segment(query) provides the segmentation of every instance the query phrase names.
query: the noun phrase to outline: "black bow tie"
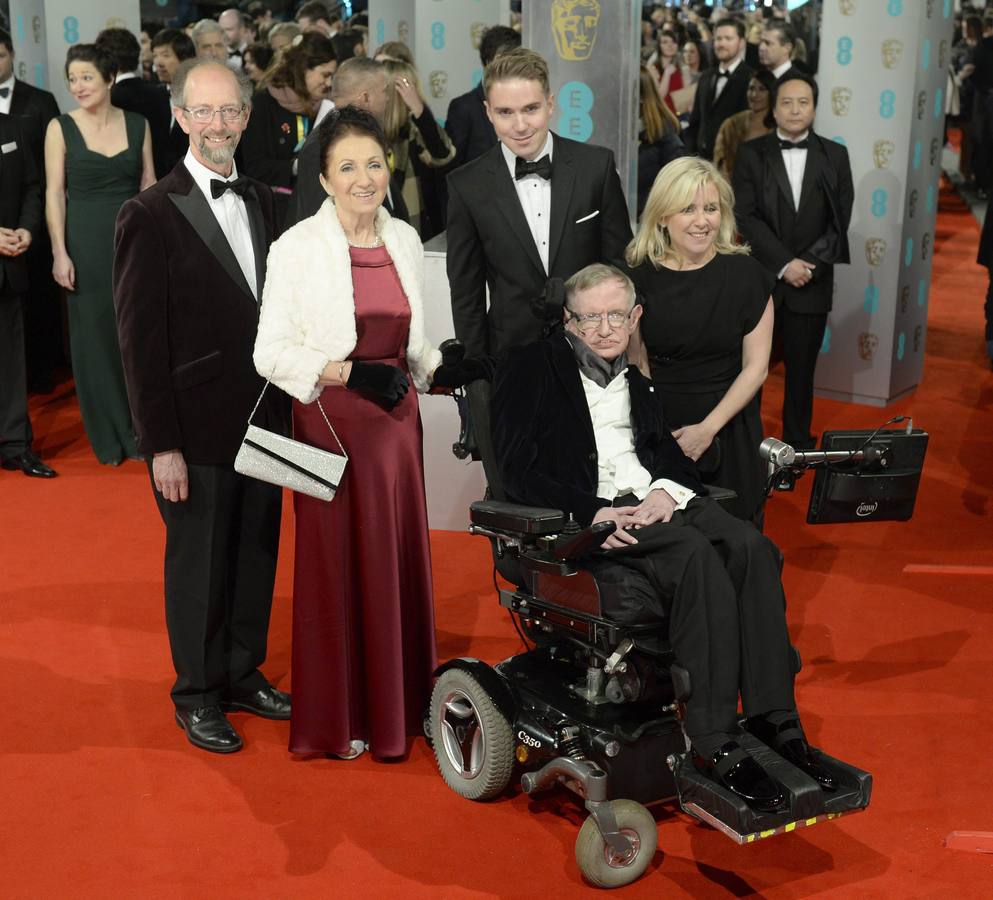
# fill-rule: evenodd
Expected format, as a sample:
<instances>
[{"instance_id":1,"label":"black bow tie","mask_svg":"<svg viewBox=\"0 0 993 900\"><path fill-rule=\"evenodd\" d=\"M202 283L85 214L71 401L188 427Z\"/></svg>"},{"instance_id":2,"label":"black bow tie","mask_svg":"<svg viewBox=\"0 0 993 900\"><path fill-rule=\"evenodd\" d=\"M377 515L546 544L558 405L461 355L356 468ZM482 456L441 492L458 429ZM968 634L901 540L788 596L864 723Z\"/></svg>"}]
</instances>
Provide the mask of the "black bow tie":
<instances>
[{"instance_id":1,"label":"black bow tie","mask_svg":"<svg viewBox=\"0 0 993 900\"><path fill-rule=\"evenodd\" d=\"M244 198L247 196L254 196L254 188L250 180L246 176L241 176L232 181L226 181L219 179L211 179L210 184L212 199L219 199L226 191L230 190Z\"/></svg>"},{"instance_id":2,"label":"black bow tie","mask_svg":"<svg viewBox=\"0 0 993 900\"><path fill-rule=\"evenodd\" d=\"M809 141L805 138L795 143L787 140L781 139L779 141L780 148L784 150L803 149L807 149L809 145Z\"/></svg>"},{"instance_id":3,"label":"black bow tie","mask_svg":"<svg viewBox=\"0 0 993 900\"><path fill-rule=\"evenodd\" d=\"M11 90L10 87L4 87L0 89L0 98L7 98L10 94Z\"/></svg>"},{"instance_id":4,"label":"black bow tie","mask_svg":"<svg viewBox=\"0 0 993 900\"><path fill-rule=\"evenodd\" d=\"M717 76L717 80L729 78L731 72L724 70L720 70Z\"/></svg>"},{"instance_id":5,"label":"black bow tie","mask_svg":"<svg viewBox=\"0 0 993 900\"><path fill-rule=\"evenodd\" d=\"M536 175L546 180L550 180L552 173L552 164L548 154L535 161L528 161L520 157L516 157L515 168L515 179L519 180L530 175Z\"/></svg>"}]
</instances>

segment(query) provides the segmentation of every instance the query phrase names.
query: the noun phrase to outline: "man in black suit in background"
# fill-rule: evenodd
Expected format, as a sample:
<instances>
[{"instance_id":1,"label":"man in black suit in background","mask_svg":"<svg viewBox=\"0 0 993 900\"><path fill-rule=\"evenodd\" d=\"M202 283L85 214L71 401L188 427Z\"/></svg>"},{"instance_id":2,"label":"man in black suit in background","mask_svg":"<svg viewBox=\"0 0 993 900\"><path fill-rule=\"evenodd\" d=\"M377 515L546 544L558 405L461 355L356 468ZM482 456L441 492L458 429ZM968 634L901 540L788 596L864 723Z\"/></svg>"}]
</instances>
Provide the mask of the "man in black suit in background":
<instances>
[{"instance_id":1,"label":"man in black suit in background","mask_svg":"<svg viewBox=\"0 0 993 900\"><path fill-rule=\"evenodd\" d=\"M759 46L759 61L779 82L795 70L792 58L796 43L795 31L790 24L782 20L772 19L765 24Z\"/></svg>"},{"instance_id":2,"label":"man in black suit in background","mask_svg":"<svg viewBox=\"0 0 993 900\"><path fill-rule=\"evenodd\" d=\"M43 226L36 230L26 255L30 295L24 309L24 323L29 389L47 393L53 389L54 369L64 361L62 321L58 293L52 274L52 252L47 230ZM45 191L44 138L49 122L60 114L53 94L13 77L14 54L11 35L0 28L0 114L9 115L17 124L26 154L37 172L42 199Z\"/></svg>"},{"instance_id":3,"label":"man in black suit in background","mask_svg":"<svg viewBox=\"0 0 993 900\"><path fill-rule=\"evenodd\" d=\"M714 29L713 51L718 63L701 74L689 123L683 137L688 149L708 160L712 159L716 137L722 123L730 116L747 108L747 89L753 70L744 61L746 45L744 24L740 19L729 17L722 20Z\"/></svg>"},{"instance_id":4,"label":"man in black suit in background","mask_svg":"<svg viewBox=\"0 0 993 900\"><path fill-rule=\"evenodd\" d=\"M32 448L33 436L28 412L23 314L23 297L28 290L29 276L26 255L34 236L43 229L40 183L34 164L27 151L16 120L5 114L0 114L0 463L3 469L20 470L27 476L52 477L57 473L42 462Z\"/></svg>"},{"instance_id":5,"label":"man in black suit in background","mask_svg":"<svg viewBox=\"0 0 993 900\"><path fill-rule=\"evenodd\" d=\"M481 79L479 84L470 91L452 100L449 105L445 124L445 128L456 149L456 156L451 168L456 168L480 156L498 143L493 126L487 117L482 83ZM499 54L519 47L521 43L521 34L508 26L498 25L486 30L480 43L480 59L484 69Z\"/></svg>"},{"instance_id":6,"label":"man in black suit in background","mask_svg":"<svg viewBox=\"0 0 993 900\"><path fill-rule=\"evenodd\" d=\"M194 746L217 753L237 752L243 743L224 712L238 709L271 719L290 718L290 696L273 688L259 669L265 660L280 527L281 488L235 473L233 463L264 382L256 373L252 357L269 245L274 238L274 205L270 188L237 173L233 154L250 112L252 84L222 61L191 60L177 71L172 86L173 110L189 138L187 155L166 177L122 205L115 232L114 297L128 393L140 451L148 457L154 498L166 527L165 578L166 624L177 677L172 690L176 720ZM285 394L269 389L252 422L286 434L288 414Z\"/></svg>"},{"instance_id":7,"label":"man in black suit in background","mask_svg":"<svg viewBox=\"0 0 993 900\"><path fill-rule=\"evenodd\" d=\"M173 167L168 164L171 158L169 142L170 111L167 91L160 85L144 81L140 72L140 44L131 32L123 28L108 28L100 32L96 39L97 46L105 50L117 64L117 75L111 91L111 103L121 109L134 112L143 116L149 124L156 178L162 178Z\"/></svg>"},{"instance_id":8,"label":"man in black suit in background","mask_svg":"<svg viewBox=\"0 0 993 900\"><path fill-rule=\"evenodd\" d=\"M196 56L195 46L191 38L181 30L168 28L157 32L152 41L153 66L160 82L164 85L168 106L168 87L181 63ZM165 146L162 152L162 163L166 172L170 171L185 155L189 146L188 137L169 110L169 124Z\"/></svg>"},{"instance_id":9,"label":"man in black suit in background","mask_svg":"<svg viewBox=\"0 0 993 900\"><path fill-rule=\"evenodd\" d=\"M812 130L818 89L812 77L795 71L777 85L772 101L777 130L741 145L734 170L735 212L739 228L758 260L779 279L774 295L777 341L781 345L785 367L785 392L783 410L783 440L799 449L810 449L816 444L811 430L814 371L833 297L833 265L850 261L847 235L854 199L852 175L846 147L816 135Z\"/></svg>"}]
</instances>

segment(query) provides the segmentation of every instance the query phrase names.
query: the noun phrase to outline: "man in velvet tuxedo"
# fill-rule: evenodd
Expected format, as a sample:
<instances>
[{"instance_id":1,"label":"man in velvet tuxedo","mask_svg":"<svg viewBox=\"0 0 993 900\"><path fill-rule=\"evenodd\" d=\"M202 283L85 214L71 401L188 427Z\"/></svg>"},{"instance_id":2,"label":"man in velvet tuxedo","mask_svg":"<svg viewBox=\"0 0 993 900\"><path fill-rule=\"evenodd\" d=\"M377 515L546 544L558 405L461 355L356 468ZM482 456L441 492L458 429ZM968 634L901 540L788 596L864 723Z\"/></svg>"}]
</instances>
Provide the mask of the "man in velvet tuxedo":
<instances>
[{"instance_id":1,"label":"man in velvet tuxedo","mask_svg":"<svg viewBox=\"0 0 993 900\"><path fill-rule=\"evenodd\" d=\"M706 159L712 159L718 130L728 117L747 108L747 87L754 70L745 62L746 39L744 22L736 18L726 18L715 27L713 48L717 64L701 72L689 123L682 137L689 150Z\"/></svg>"},{"instance_id":2,"label":"man in velvet tuxedo","mask_svg":"<svg viewBox=\"0 0 993 900\"><path fill-rule=\"evenodd\" d=\"M833 265L849 262L848 230L854 199L852 175L846 147L816 135L812 130L818 91L814 79L794 69L778 83L772 101L777 130L740 146L734 172L735 212L740 232L752 248L754 257L779 278L773 297L776 313L777 344L781 346L785 368L785 392L783 410L783 440L799 449L812 448L816 441L811 433L814 373L833 297Z\"/></svg>"},{"instance_id":3,"label":"man in velvet tuxedo","mask_svg":"<svg viewBox=\"0 0 993 900\"><path fill-rule=\"evenodd\" d=\"M52 252L47 230L42 221L42 227L37 229L25 256L28 273L29 287L24 299L24 324L29 390L49 391L53 389L53 372L63 359L63 332L58 290L52 275ZM49 122L60 114L54 95L14 77L14 51L10 34L0 28L0 114L10 115L21 135L21 148L29 159L38 175L43 206L45 191L44 138Z\"/></svg>"},{"instance_id":4,"label":"man in velvet tuxedo","mask_svg":"<svg viewBox=\"0 0 993 900\"><path fill-rule=\"evenodd\" d=\"M734 518L708 496L693 467L670 433L658 393L636 367L627 365L626 348L641 311L631 281L616 268L594 263L566 281L565 332L510 352L497 370L492 392L492 431L496 460L509 501L565 511L583 526L608 520L617 526L599 553L585 561L597 579L618 589L602 593L606 616L628 623L668 620L668 636L678 663L689 671L692 687L683 723L701 769L760 809L773 811L784 801L781 789L735 740L739 692L750 730L830 791L834 779L810 756L795 707L790 645L776 547L750 524Z\"/></svg>"},{"instance_id":5,"label":"man in velvet tuxedo","mask_svg":"<svg viewBox=\"0 0 993 900\"><path fill-rule=\"evenodd\" d=\"M272 192L260 183L236 174L233 154L248 117L252 87L247 77L214 60L184 62L172 81L173 110L189 140L188 154L170 174L122 206L115 236L114 295L129 397L141 452L147 456L157 506L166 526L165 589L167 626L177 678L172 690L177 722L195 746L221 754L238 750L243 744L224 712L238 709L273 719L289 719L291 698L271 686L259 670L265 658L280 523L281 489L237 474L232 465L264 382L256 373L252 359L269 244L274 238ZM283 394L270 387L252 423L285 433L287 416Z\"/></svg>"}]
</instances>

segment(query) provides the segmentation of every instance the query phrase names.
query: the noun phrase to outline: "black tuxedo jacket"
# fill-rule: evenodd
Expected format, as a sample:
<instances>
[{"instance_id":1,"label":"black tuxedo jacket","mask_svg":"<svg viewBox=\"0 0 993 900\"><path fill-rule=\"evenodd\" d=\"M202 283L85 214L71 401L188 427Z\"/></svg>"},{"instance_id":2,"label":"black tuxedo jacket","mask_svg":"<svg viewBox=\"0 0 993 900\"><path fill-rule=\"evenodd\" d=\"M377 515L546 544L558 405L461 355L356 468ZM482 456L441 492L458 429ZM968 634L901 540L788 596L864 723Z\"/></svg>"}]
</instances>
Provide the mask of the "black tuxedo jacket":
<instances>
[{"instance_id":1,"label":"black tuxedo jacket","mask_svg":"<svg viewBox=\"0 0 993 900\"><path fill-rule=\"evenodd\" d=\"M170 121L167 128L167 137L162 154L162 160L167 172L171 172L184 158L189 148L189 137L183 130L177 121L171 118L171 107L170 110Z\"/></svg>"},{"instance_id":2,"label":"black tuxedo jacket","mask_svg":"<svg viewBox=\"0 0 993 900\"><path fill-rule=\"evenodd\" d=\"M296 114L285 109L267 91L263 90L253 94L251 114L238 147L241 161L238 169L270 186L291 187L294 181L292 170L298 136Z\"/></svg>"},{"instance_id":3,"label":"black tuxedo jacket","mask_svg":"<svg viewBox=\"0 0 993 900\"><path fill-rule=\"evenodd\" d=\"M40 180L37 168L29 152L17 119L0 114L0 223L0 227L12 229L24 228L31 233L33 240L37 237L42 226L42 206ZM25 253L15 257L0 255L0 294L7 292L18 294L28 291L28 270Z\"/></svg>"},{"instance_id":4,"label":"black tuxedo jacket","mask_svg":"<svg viewBox=\"0 0 993 900\"><path fill-rule=\"evenodd\" d=\"M854 199L853 180L847 152L844 146L811 133L801 190L799 209L795 207L777 135L775 131L746 143L740 146L733 176L738 228L758 261L775 275L795 256L815 264L812 280L803 288L794 288L780 279L773 295L777 307L783 303L794 313L826 313L832 308L833 264L850 262L848 232Z\"/></svg>"},{"instance_id":5,"label":"black tuxedo jacket","mask_svg":"<svg viewBox=\"0 0 993 900\"><path fill-rule=\"evenodd\" d=\"M457 151L452 168L460 166L482 155L497 144L498 140L494 129L486 115L485 106L485 97L481 82L476 88L452 100L449 105L444 127Z\"/></svg>"},{"instance_id":6,"label":"black tuxedo jacket","mask_svg":"<svg viewBox=\"0 0 993 900\"><path fill-rule=\"evenodd\" d=\"M612 503L597 496L598 474L595 434L574 351L562 333L511 351L498 368L493 383L491 401L491 429L496 462L509 500L531 505L559 509L571 514L582 526L588 526L599 509ZM627 375L630 392L633 435L638 459L654 479L668 478L702 495L707 494L690 459L684 455L665 423L660 396L635 366L629 366Z\"/></svg>"},{"instance_id":7,"label":"black tuxedo jacket","mask_svg":"<svg viewBox=\"0 0 993 900\"><path fill-rule=\"evenodd\" d=\"M532 314L531 303L541 294L549 277L566 278L593 262L619 262L631 237L629 217L612 152L606 148L574 142L555 135L551 187L549 271L545 273L500 145L448 175L447 267L455 331L470 356L490 355L540 338L542 322ZM486 286L489 290L489 312L486 308Z\"/></svg>"},{"instance_id":8,"label":"black tuxedo jacket","mask_svg":"<svg viewBox=\"0 0 993 900\"><path fill-rule=\"evenodd\" d=\"M717 134L722 123L730 116L747 108L747 87L754 70L743 60L728 79L719 97L715 100L714 95L719 67L715 66L705 70L700 76L689 123L683 137L688 148L707 160L712 159Z\"/></svg>"},{"instance_id":9,"label":"black tuxedo jacket","mask_svg":"<svg viewBox=\"0 0 993 900\"><path fill-rule=\"evenodd\" d=\"M17 120L28 153L37 169L42 186L45 182L44 161L44 140L49 122L59 115L59 109L53 94L15 78L14 86L11 97L10 116Z\"/></svg>"},{"instance_id":10,"label":"black tuxedo jacket","mask_svg":"<svg viewBox=\"0 0 993 900\"><path fill-rule=\"evenodd\" d=\"M208 203L184 165L180 164L167 176L123 205L117 220L113 280L119 334L130 403L140 451L146 455L180 448L188 462L202 464L232 464L245 431L247 420L263 386L252 359L258 320L258 304ZM270 190L255 182L256 200L245 198L252 232L258 291L261 298L268 248L274 237L274 207ZM253 423L278 430L285 430L286 396L271 386Z\"/></svg>"},{"instance_id":11,"label":"black tuxedo jacket","mask_svg":"<svg viewBox=\"0 0 993 900\"><path fill-rule=\"evenodd\" d=\"M149 124L156 178L161 178L171 170L175 163L169 164L171 159L169 131L170 127L170 106L169 95L162 85L149 83L138 77L126 79L114 85L111 91L111 103L119 108L137 113L143 116Z\"/></svg>"}]
</instances>

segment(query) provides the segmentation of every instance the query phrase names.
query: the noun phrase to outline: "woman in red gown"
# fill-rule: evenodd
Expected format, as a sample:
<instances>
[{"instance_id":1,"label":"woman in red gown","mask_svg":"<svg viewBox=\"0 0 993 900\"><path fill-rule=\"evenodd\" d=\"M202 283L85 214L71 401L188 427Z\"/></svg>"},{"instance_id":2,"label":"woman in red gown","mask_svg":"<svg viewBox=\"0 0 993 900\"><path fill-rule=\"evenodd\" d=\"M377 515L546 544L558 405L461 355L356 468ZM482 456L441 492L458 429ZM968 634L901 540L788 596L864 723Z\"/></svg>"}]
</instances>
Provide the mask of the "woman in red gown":
<instances>
[{"instance_id":1,"label":"woman in red gown","mask_svg":"<svg viewBox=\"0 0 993 900\"><path fill-rule=\"evenodd\" d=\"M325 449L338 451L317 401L340 437L350 458L336 496L330 503L297 494L293 622L291 751L354 758L368 748L378 759L405 755L409 736L418 732L431 688L435 651L431 569L423 474L422 433L416 391L431 388L441 356L424 338L422 296L423 250L415 231L380 208L389 179L383 131L369 114L349 108L331 114L321 128L322 181L330 197L316 214L288 230L271 248L255 355L257 370L294 397L294 438ZM451 365L437 370L452 383Z\"/></svg>"}]
</instances>

